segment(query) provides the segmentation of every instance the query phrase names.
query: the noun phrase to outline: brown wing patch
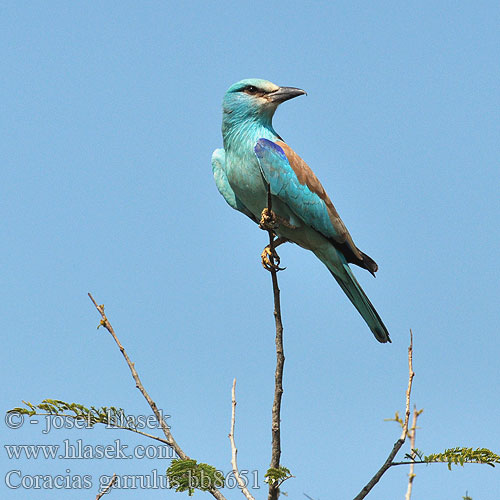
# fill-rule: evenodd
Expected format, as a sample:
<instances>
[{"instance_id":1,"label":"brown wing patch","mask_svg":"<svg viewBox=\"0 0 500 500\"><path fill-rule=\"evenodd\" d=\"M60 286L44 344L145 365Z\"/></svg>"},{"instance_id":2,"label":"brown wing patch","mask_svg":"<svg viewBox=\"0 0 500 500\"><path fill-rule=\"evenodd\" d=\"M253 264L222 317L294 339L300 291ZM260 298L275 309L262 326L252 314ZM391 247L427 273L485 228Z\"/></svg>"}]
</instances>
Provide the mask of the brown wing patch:
<instances>
[{"instance_id":1,"label":"brown wing patch","mask_svg":"<svg viewBox=\"0 0 500 500\"><path fill-rule=\"evenodd\" d=\"M369 257L358 249L354 243L351 236L348 231L322 185L314 173L302 158L291 149L285 142L278 140L276 142L283 150L300 183L307 186L311 191L315 193L324 201L328 211L329 217L339 237L333 242L342 252L348 261L356 264L369 270L373 274L378 268L377 264Z\"/></svg>"},{"instance_id":2,"label":"brown wing patch","mask_svg":"<svg viewBox=\"0 0 500 500\"><path fill-rule=\"evenodd\" d=\"M307 186L310 190L318 195L325 203L332 223L339 236L338 242L341 243L347 240L350 236L344 224L322 185L314 173L302 158L297 154L284 142L280 141L275 141L283 150L300 183Z\"/></svg>"}]
</instances>

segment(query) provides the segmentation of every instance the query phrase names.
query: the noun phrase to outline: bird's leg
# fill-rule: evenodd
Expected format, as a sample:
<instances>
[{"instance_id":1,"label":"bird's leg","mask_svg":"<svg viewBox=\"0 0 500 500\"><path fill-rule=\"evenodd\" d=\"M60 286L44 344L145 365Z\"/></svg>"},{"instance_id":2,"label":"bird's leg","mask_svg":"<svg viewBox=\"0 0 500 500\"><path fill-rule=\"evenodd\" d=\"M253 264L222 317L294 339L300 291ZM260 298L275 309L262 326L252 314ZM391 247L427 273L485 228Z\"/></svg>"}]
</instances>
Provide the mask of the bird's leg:
<instances>
[{"instance_id":1,"label":"bird's leg","mask_svg":"<svg viewBox=\"0 0 500 500\"><path fill-rule=\"evenodd\" d=\"M259 223L260 228L269 232L270 238L270 244L266 246L261 254L261 259L263 267L270 272L284 270L285 268L279 267L280 259L276 251L276 247L288 241L285 237L276 237L275 230L281 225L292 228L293 227L288 221L276 214L271 208L271 202L270 195L268 192L269 206L263 209L261 215L261 219Z\"/></svg>"},{"instance_id":2,"label":"bird's leg","mask_svg":"<svg viewBox=\"0 0 500 500\"><path fill-rule=\"evenodd\" d=\"M269 271L278 271L286 269L279 267L280 262L280 258L276 251L276 247L288 241L285 237L279 237L275 239L274 238L272 244L267 245L264 249L261 254L261 258L262 264L265 269Z\"/></svg>"}]
</instances>

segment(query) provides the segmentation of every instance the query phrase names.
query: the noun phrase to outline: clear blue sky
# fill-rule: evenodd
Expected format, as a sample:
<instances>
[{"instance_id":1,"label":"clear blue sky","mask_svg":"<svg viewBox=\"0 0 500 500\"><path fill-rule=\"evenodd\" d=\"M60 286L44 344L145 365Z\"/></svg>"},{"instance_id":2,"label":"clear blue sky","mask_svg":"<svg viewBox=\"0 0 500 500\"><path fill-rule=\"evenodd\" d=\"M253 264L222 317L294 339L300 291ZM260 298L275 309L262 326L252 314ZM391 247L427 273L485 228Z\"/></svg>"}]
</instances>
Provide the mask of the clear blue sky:
<instances>
[{"instance_id":1,"label":"clear blue sky","mask_svg":"<svg viewBox=\"0 0 500 500\"><path fill-rule=\"evenodd\" d=\"M237 439L240 468L258 471L261 488L270 457L270 421L275 353L270 275L261 268L259 256L268 236L226 205L212 182L210 153L220 145L221 100L226 88L241 78L256 77L306 89L309 95L282 105L274 120L275 128L311 166L325 186L358 245L380 264L376 280L359 268L355 272L392 333L392 345L379 345L323 265L311 254L293 245L279 249L286 272L280 273L286 357L282 418L283 462L296 477L285 484L290 498L351 499L381 464L401 431L383 420L403 410L409 329L415 333L413 402L423 411L416 446L428 453L459 445L500 450L499 223L500 5L496 2L230 2L129 2L6 1L0 6L1 77L1 221L2 410L48 397L96 405L117 405L136 415L149 412L109 334L96 328L100 318L85 294L90 291L102 303L155 401L170 417L174 436L189 455L229 472L230 389L233 377L238 377ZM2 498L94 498L100 474L144 474L167 469L168 462L157 460L9 460L2 448L2 471L18 469L24 474L92 474L94 487L84 491L8 490L2 482ZM498 500L499 470L475 465L449 472L444 465L418 467L413 499L461 499L467 489L474 500ZM1 429L5 443L57 444L82 439L84 444L143 443L128 433L102 429L42 432L42 425L27 425L17 430ZM369 498L383 500L404 497L407 469L390 470ZM113 491L112 498L175 498L173 491ZM239 492L228 492L229 498L243 498Z\"/></svg>"}]
</instances>

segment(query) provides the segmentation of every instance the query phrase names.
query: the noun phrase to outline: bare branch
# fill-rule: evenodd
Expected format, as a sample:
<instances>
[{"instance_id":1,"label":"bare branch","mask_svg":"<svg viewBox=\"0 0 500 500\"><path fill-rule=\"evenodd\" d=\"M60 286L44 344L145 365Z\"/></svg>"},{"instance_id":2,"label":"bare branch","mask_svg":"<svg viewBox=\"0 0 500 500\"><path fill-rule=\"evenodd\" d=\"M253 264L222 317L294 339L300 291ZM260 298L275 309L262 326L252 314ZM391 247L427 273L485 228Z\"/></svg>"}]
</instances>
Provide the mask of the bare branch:
<instances>
[{"instance_id":1,"label":"bare branch","mask_svg":"<svg viewBox=\"0 0 500 500\"><path fill-rule=\"evenodd\" d=\"M97 494L96 499L96 500L100 500L111 488L114 484L117 478L117 477L116 473L114 473L110 481L107 485L103 490L103 491Z\"/></svg>"},{"instance_id":2,"label":"bare branch","mask_svg":"<svg viewBox=\"0 0 500 500\"><path fill-rule=\"evenodd\" d=\"M167 440L167 444L172 447L178 456L183 460L190 460L189 456L185 453L174 439L169 427L164 420L156 404L149 395L143 385L135 368L134 364L130 359L125 349L118 338L104 311L104 306L97 304L92 295L88 293L90 299L100 314L102 319L100 323L112 336L126 361L128 365L137 387L151 408ZM208 490L217 500L226 500L220 491L214 487Z\"/></svg>"},{"instance_id":3,"label":"bare branch","mask_svg":"<svg viewBox=\"0 0 500 500\"><path fill-rule=\"evenodd\" d=\"M283 391L283 387L282 383L285 358L283 344L283 329L281 317L280 296L280 291L278 286L277 271L273 270L271 273L273 286L274 302L274 311L276 331L275 343L276 347L275 391L272 412L272 456L270 466L272 468L279 468L281 455L281 437L280 432L281 414L281 403ZM279 493L279 486L270 483L268 500L277 500Z\"/></svg>"},{"instance_id":4,"label":"bare branch","mask_svg":"<svg viewBox=\"0 0 500 500\"><path fill-rule=\"evenodd\" d=\"M413 350L413 336L411 328L410 331L410 344L408 348L408 354L409 376L408 387L406 393L406 407L405 418L402 433L400 439L404 441L408 434L408 426L410 414L410 399L413 379L415 374L413 370L412 358Z\"/></svg>"},{"instance_id":5,"label":"bare branch","mask_svg":"<svg viewBox=\"0 0 500 500\"><path fill-rule=\"evenodd\" d=\"M408 356L409 376L408 387L406 393L406 406L405 419L403 425L403 430L401 435L394 445L386 460L382 466L372 478L364 487L361 491L353 500L360 500L366 497L371 490L378 482L386 471L393 465L393 460L403 445L408 434L408 424L410 413L410 401L412 385L414 374L412 361L413 347L413 337L411 329L410 331L410 344L408 348Z\"/></svg>"},{"instance_id":6,"label":"bare branch","mask_svg":"<svg viewBox=\"0 0 500 500\"><path fill-rule=\"evenodd\" d=\"M184 460L189 459L189 458L175 441L168 426L165 422L155 403L145 389L141 381L133 363L116 335L112 326L106 316L103 305L98 305L90 293L89 292L89 297L101 315L102 319L100 324L107 329L115 341L127 363L138 388L148 403L156 417L166 438L169 445L174 449L178 456Z\"/></svg>"},{"instance_id":7,"label":"bare branch","mask_svg":"<svg viewBox=\"0 0 500 500\"><path fill-rule=\"evenodd\" d=\"M273 289L274 305L274 312L276 332L275 338L276 350L275 389L272 411L272 454L270 467L278 469L280 466L281 448L280 433L280 422L281 402L283 391L282 383L285 358L283 344L283 328L281 316L280 293L277 276L277 272L283 269L279 267L279 257L275 251L277 244L283 243L282 239L275 239L274 229L277 223L276 217L272 210L272 200L270 191L268 186L268 207L263 210L260 227L268 232L269 236L269 241L270 255L273 260L272 265L264 267L271 273ZM279 495L279 485L270 481L268 500L277 500Z\"/></svg>"},{"instance_id":8,"label":"bare branch","mask_svg":"<svg viewBox=\"0 0 500 500\"><path fill-rule=\"evenodd\" d=\"M432 461L418 460L405 460L407 461L395 462L391 463L391 467L402 465L408 465L421 464L438 463L447 463L445 462Z\"/></svg>"},{"instance_id":9,"label":"bare branch","mask_svg":"<svg viewBox=\"0 0 500 500\"><path fill-rule=\"evenodd\" d=\"M416 444L416 437L417 421L418 417L424 410L417 410L414 404L413 415L412 426L408 434L410 438L411 455L413 461L416 455L414 451L412 451L416 449L415 442ZM408 476L408 484L407 491L405 496L405 500L410 500L412 492L413 481L415 477L414 468L415 463L411 463Z\"/></svg>"},{"instance_id":10,"label":"bare branch","mask_svg":"<svg viewBox=\"0 0 500 500\"><path fill-rule=\"evenodd\" d=\"M163 443L167 445L170 445L169 441L165 439L159 437L139 430L134 428L119 426L113 426L109 428L115 428L119 429L128 430L132 432L137 433L144 436L149 438Z\"/></svg>"},{"instance_id":11,"label":"bare branch","mask_svg":"<svg viewBox=\"0 0 500 500\"><path fill-rule=\"evenodd\" d=\"M236 405L235 392L236 380L234 378L232 388L232 411L231 424L229 436L230 442L231 443L232 457L231 462L234 475L240 487L242 492L247 499L248 500L255 500L246 487L245 483L241 477L238 470L237 461L237 450L234 437L235 419L235 413Z\"/></svg>"}]
</instances>

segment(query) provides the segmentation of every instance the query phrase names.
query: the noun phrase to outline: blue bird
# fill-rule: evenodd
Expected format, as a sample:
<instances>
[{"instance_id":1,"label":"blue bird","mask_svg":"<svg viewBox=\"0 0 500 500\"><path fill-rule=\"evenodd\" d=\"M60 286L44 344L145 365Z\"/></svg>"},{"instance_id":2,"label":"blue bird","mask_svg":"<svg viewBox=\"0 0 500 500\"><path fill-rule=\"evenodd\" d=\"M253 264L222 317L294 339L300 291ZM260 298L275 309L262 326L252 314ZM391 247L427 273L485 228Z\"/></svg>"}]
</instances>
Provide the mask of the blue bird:
<instances>
[{"instance_id":1,"label":"blue bird","mask_svg":"<svg viewBox=\"0 0 500 500\"><path fill-rule=\"evenodd\" d=\"M357 281L348 264L355 264L367 270L374 275L379 266L372 259L357 248L322 185L309 167L284 141L272 127L272 118L278 106L283 102L306 93L301 89L290 87L280 87L263 79L246 79L236 83L229 88L224 96L222 130L224 148L215 150L212 156L212 168L217 188L230 206L258 222L264 209L268 207L268 191L271 195L272 209L276 217L277 226L274 230L278 237L278 244L289 241L311 251L325 264L344 292L359 312L379 342L391 342L388 331L377 312Z\"/></svg>"}]
</instances>

